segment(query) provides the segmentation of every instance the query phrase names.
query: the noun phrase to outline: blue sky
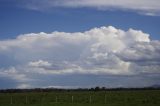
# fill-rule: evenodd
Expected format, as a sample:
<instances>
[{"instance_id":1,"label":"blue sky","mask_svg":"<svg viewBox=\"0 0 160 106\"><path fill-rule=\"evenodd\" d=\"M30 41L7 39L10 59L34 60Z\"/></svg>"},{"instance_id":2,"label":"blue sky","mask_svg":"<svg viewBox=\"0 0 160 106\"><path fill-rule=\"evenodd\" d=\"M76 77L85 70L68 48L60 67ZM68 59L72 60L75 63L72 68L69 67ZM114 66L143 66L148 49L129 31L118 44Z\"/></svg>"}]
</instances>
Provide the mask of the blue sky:
<instances>
[{"instance_id":1,"label":"blue sky","mask_svg":"<svg viewBox=\"0 0 160 106\"><path fill-rule=\"evenodd\" d=\"M51 32L55 31L74 32L78 32L85 31L94 27L107 26L111 25L117 28L127 30L130 28L132 28L143 31L150 34L152 39L160 39L160 33L159 29L160 25L160 21L159 16L150 16L146 15L138 14L135 12L117 10L107 11L103 10L101 11L94 8L71 8L59 7L55 7L49 10L40 11L32 10L20 7L15 4L17 3L3 2L0 5L0 18L1 16L0 25L0 37L1 39L10 38L15 38L17 35L25 33L38 32Z\"/></svg>"},{"instance_id":2,"label":"blue sky","mask_svg":"<svg viewBox=\"0 0 160 106\"><path fill-rule=\"evenodd\" d=\"M60 87L64 88L104 86L109 87L139 87L150 86L160 84L160 51L159 47L160 45L160 2L157 0L149 1L151 0L132 0L129 2L126 0L117 0L117 2L101 0L43 0L39 1L33 0L0 0L0 84L0 88L23 88L46 87Z\"/></svg>"}]
</instances>

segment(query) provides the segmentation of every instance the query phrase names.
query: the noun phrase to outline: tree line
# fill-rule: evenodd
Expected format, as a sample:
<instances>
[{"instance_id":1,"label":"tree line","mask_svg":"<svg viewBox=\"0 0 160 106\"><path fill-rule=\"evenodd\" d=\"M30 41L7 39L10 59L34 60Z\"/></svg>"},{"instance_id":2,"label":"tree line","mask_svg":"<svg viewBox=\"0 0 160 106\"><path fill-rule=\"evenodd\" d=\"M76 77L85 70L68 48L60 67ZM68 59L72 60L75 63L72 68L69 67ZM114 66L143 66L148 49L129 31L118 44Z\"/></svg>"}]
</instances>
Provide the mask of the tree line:
<instances>
[{"instance_id":1,"label":"tree line","mask_svg":"<svg viewBox=\"0 0 160 106\"><path fill-rule=\"evenodd\" d=\"M120 91L135 90L160 90L160 87L151 87L137 88L112 88L100 87L96 86L98 87L90 88L84 88L70 89L55 88L39 88L25 89L0 89L0 93L17 93L32 92L59 92L63 91L67 92L74 91L91 91L95 92L102 91Z\"/></svg>"}]
</instances>

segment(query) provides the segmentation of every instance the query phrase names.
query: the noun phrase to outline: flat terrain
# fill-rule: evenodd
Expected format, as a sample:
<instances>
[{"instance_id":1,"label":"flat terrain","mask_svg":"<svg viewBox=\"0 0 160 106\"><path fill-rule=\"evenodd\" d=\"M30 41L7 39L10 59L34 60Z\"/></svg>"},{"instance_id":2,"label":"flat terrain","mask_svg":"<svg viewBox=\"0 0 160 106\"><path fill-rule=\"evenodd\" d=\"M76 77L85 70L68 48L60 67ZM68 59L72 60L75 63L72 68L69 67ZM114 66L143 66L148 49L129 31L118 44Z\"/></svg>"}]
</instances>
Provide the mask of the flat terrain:
<instances>
[{"instance_id":1,"label":"flat terrain","mask_svg":"<svg viewBox=\"0 0 160 106\"><path fill-rule=\"evenodd\" d=\"M139 90L135 91L131 90L133 91L96 91L98 92L90 91L65 91L45 92L39 92L21 93L0 93L0 106L160 106L160 90Z\"/></svg>"}]
</instances>

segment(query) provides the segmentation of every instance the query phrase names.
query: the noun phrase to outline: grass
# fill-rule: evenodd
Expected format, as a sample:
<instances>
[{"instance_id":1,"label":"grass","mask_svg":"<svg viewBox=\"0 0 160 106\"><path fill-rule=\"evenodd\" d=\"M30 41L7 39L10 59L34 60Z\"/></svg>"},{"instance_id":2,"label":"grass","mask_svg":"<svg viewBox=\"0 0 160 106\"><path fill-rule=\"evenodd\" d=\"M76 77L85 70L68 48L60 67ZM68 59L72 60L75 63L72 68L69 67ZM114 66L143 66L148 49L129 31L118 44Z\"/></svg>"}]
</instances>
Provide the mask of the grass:
<instances>
[{"instance_id":1,"label":"grass","mask_svg":"<svg viewBox=\"0 0 160 106\"><path fill-rule=\"evenodd\" d=\"M138 91L101 91L97 92L89 91L74 91L66 92L68 91L52 92L44 92L38 93L34 92L28 93L0 93L0 106L160 106L160 90L142 90Z\"/></svg>"}]
</instances>

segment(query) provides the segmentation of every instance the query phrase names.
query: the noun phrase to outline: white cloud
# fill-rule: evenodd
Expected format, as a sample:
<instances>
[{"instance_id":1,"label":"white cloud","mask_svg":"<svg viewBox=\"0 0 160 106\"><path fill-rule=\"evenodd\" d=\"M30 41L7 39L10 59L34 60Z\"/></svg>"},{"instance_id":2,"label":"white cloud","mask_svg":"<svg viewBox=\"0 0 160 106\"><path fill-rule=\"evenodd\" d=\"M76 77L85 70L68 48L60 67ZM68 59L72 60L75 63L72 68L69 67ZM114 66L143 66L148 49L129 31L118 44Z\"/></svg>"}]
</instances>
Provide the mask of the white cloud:
<instances>
[{"instance_id":1,"label":"white cloud","mask_svg":"<svg viewBox=\"0 0 160 106\"><path fill-rule=\"evenodd\" d=\"M23 82L31 80L32 79L27 78L25 72L21 72L19 71L14 67L10 67L6 69L0 69L0 77L4 77L9 78L16 81L21 82Z\"/></svg>"},{"instance_id":2,"label":"white cloud","mask_svg":"<svg viewBox=\"0 0 160 106\"><path fill-rule=\"evenodd\" d=\"M30 62L29 61L29 66L38 67L47 67L51 66L51 63L47 62L48 61L39 60L38 61Z\"/></svg>"},{"instance_id":3,"label":"white cloud","mask_svg":"<svg viewBox=\"0 0 160 106\"><path fill-rule=\"evenodd\" d=\"M14 39L0 40L0 63L6 63L4 64L0 64L0 77L1 83L6 84L3 80L7 81L16 82L15 88L25 88L50 86L52 85L56 87L61 86L81 86L85 87L88 85L93 85L91 82L95 82L94 84L96 87L96 84L105 85L104 82L112 84L107 86L115 86L118 84L134 86L130 84L136 85L137 80L138 81L144 80L136 86L141 86L144 82L144 86L148 86L150 84L154 84L159 82L160 66L160 41L156 40L151 40L148 34L138 30L130 29L127 31L115 28L111 26L106 27L94 28L88 31L71 33L61 32L43 33L45 32L37 33L33 33L20 35ZM120 80L120 82L113 82L112 83L107 81L109 76L109 80ZM130 81L127 82L126 76L131 76ZM103 76L103 77L96 81L97 76ZM104 75L106 80L104 81L103 80ZM153 77L149 77L149 75L153 75ZM137 76L139 79L135 80ZM73 84L74 80L76 84ZM95 80L93 77L96 76ZM153 78L156 74L157 76ZM1 87L5 85L1 85ZM84 78L82 77L87 76Z\"/></svg>"},{"instance_id":4,"label":"white cloud","mask_svg":"<svg viewBox=\"0 0 160 106\"><path fill-rule=\"evenodd\" d=\"M69 8L69 7L73 8L84 7L89 7L96 8L100 10L116 10L118 9L123 10L127 11L125 10L137 11L138 13L142 13L148 15L154 16L155 15L159 15L160 13L160 1L158 0L43 0L39 1L35 0L30 0L24 1L25 0L21 1L25 6L26 7L30 9L38 10L42 10L51 8L56 7L65 7Z\"/></svg>"},{"instance_id":5,"label":"white cloud","mask_svg":"<svg viewBox=\"0 0 160 106\"><path fill-rule=\"evenodd\" d=\"M16 87L19 89L26 89L33 88L28 84L21 84Z\"/></svg>"},{"instance_id":6,"label":"white cloud","mask_svg":"<svg viewBox=\"0 0 160 106\"><path fill-rule=\"evenodd\" d=\"M66 89L77 89L82 87L76 86L58 86L52 85L54 86L47 86L42 88L53 88Z\"/></svg>"},{"instance_id":7,"label":"white cloud","mask_svg":"<svg viewBox=\"0 0 160 106\"><path fill-rule=\"evenodd\" d=\"M115 76L124 75L128 75L159 74L160 64L160 41L156 40L150 40L149 36L150 35L138 30L130 29L126 31L109 26L110 27L106 27L94 28L88 31L84 32L69 33L63 32L53 32L48 34L43 32L39 33L34 33L19 35L16 39L12 39L4 40L0 41L0 63L6 62L6 65L0 64L0 77L3 77L15 80L21 84L36 80L41 80L42 76L59 75L57 76L64 75L74 74L89 75L117 75Z\"/></svg>"}]
</instances>

